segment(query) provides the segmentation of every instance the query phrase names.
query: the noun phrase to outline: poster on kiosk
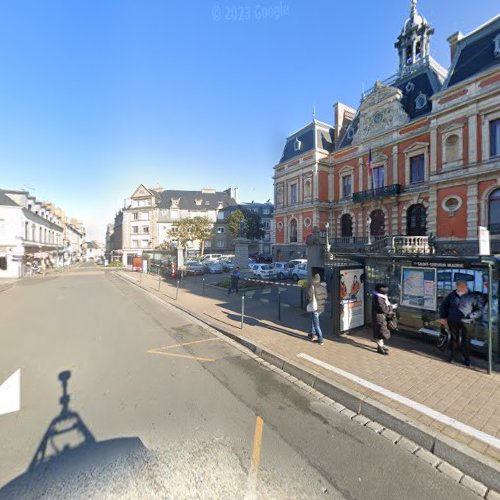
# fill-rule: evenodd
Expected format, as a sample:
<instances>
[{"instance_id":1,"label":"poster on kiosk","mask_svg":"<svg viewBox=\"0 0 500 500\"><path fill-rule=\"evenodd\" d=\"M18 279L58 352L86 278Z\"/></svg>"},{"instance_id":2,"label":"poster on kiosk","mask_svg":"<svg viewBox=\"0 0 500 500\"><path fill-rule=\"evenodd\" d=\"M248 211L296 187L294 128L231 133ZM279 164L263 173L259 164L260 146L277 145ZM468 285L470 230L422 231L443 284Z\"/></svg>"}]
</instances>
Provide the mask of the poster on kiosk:
<instances>
[{"instance_id":1,"label":"poster on kiosk","mask_svg":"<svg viewBox=\"0 0 500 500\"><path fill-rule=\"evenodd\" d=\"M340 313L340 331L344 332L364 325L364 284L361 280L361 276L363 269L344 269L340 271L340 300L341 304Z\"/></svg>"}]
</instances>

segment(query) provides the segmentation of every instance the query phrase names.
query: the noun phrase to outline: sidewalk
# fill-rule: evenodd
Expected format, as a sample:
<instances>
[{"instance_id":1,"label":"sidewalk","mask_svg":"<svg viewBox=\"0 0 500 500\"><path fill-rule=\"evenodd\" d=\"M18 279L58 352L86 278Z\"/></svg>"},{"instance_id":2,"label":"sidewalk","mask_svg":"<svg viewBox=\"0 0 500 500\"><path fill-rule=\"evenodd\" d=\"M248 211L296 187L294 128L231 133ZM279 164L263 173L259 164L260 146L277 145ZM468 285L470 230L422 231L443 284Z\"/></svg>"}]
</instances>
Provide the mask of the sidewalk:
<instances>
[{"instance_id":1,"label":"sidewalk","mask_svg":"<svg viewBox=\"0 0 500 500\"><path fill-rule=\"evenodd\" d=\"M447 436L479 453L500 465L500 374L497 370L490 376L480 367L466 368L459 364L446 363L434 345L429 342L396 335L389 341L390 355L384 357L377 354L369 331L365 329L341 338L333 337L330 319L324 314L321 321L326 340L323 346L307 341L307 334L310 329L308 313L294 307L282 307L282 321L278 321L277 305L265 299L259 301L260 293L255 293L256 298L245 300L245 325L240 330L241 294L228 296L225 291L206 286L204 295L200 278L186 278L176 304L191 311L206 322L267 349L311 372L381 403L405 416L409 420L421 424L436 434ZM175 303L175 283L162 281L158 293L159 277L126 272L127 278ZM420 405L451 418L448 424L421 411ZM403 397L398 398L370 387L370 383ZM475 436L462 430L460 423L479 431ZM405 397L417 404L409 407Z\"/></svg>"}]
</instances>

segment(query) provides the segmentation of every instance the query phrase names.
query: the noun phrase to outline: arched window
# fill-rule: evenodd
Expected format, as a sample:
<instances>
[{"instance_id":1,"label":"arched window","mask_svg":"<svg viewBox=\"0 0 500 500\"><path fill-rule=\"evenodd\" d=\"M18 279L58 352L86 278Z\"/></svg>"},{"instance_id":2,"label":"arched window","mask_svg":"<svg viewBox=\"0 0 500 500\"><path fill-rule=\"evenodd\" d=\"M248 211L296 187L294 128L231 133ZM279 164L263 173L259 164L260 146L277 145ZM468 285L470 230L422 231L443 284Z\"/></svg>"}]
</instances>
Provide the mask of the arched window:
<instances>
[{"instance_id":1,"label":"arched window","mask_svg":"<svg viewBox=\"0 0 500 500\"><path fill-rule=\"evenodd\" d=\"M446 138L445 143L445 159L446 163L450 163L458 161L460 156L459 153L459 135L453 134Z\"/></svg>"},{"instance_id":2,"label":"arched window","mask_svg":"<svg viewBox=\"0 0 500 500\"><path fill-rule=\"evenodd\" d=\"M370 217L371 221L370 222L370 234L373 236L385 236L385 216L383 210L378 209L371 212Z\"/></svg>"},{"instance_id":3,"label":"arched window","mask_svg":"<svg viewBox=\"0 0 500 500\"><path fill-rule=\"evenodd\" d=\"M310 180L306 180L305 182L304 189L304 194L305 198L310 198L311 196L311 182Z\"/></svg>"},{"instance_id":4,"label":"arched window","mask_svg":"<svg viewBox=\"0 0 500 500\"><path fill-rule=\"evenodd\" d=\"M298 241L298 237L297 220L293 218L290 222L289 229L289 235L290 243L295 243Z\"/></svg>"},{"instance_id":5,"label":"arched window","mask_svg":"<svg viewBox=\"0 0 500 500\"><path fill-rule=\"evenodd\" d=\"M349 238L353 236L353 229L352 218L350 214L343 214L341 218L341 236L344 237L349 237Z\"/></svg>"},{"instance_id":6,"label":"arched window","mask_svg":"<svg viewBox=\"0 0 500 500\"><path fill-rule=\"evenodd\" d=\"M488 202L488 221L489 225L488 227L491 233L496 234L500 234L500 189L496 189L490 194Z\"/></svg>"},{"instance_id":7,"label":"arched window","mask_svg":"<svg viewBox=\"0 0 500 500\"><path fill-rule=\"evenodd\" d=\"M421 204L416 204L410 206L407 211L407 236L422 236L426 235L426 208Z\"/></svg>"}]
</instances>

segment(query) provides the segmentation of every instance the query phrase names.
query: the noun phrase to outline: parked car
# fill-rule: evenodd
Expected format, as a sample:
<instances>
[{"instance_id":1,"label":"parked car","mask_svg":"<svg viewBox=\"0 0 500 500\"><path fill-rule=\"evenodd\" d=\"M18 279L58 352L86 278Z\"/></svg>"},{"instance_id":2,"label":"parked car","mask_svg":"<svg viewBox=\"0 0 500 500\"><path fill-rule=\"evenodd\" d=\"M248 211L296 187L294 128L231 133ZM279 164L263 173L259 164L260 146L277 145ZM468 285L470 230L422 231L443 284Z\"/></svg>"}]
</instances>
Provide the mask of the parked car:
<instances>
[{"instance_id":1,"label":"parked car","mask_svg":"<svg viewBox=\"0 0 500 500\"><path fill-rule=\"evenodd\" d=\"M287 279L289 277L288 270L288 263L286 262L276 262L272 264L274 267L276 271L277 278L283 280L283 279Z\"/></svg>"},{"instance_id":2,"label":"parked car","mask_svg":"<svg viewBox=\"0 0 500 500\"><path fill-rule=\"evenodd\" d=\"M222 259L218 262L222 264L223 271L228 272L234 270L235 266L234 262L231 260L222 260Z\"/></svg>"},{"instance_id":3,"label":"parked car","mask_svg":"<svg viewBox=\"0 0 500 500\"><path fill-rule=\"evenodd\" d=\"M307 259L293 259L288 262L288 274L289 278L292 278L294 269L296 266L302 264L307 263Z\"/></svg>"},{"instance_id":4,"label":"parked car","mask_svg":"<svg viewBox=\"0 0 500 500\"><path fill-rule=\"evenodd\" d=\"M303 263L301 263L295 266L291 272L292 272L292 276L291 276L294 281L302 280L303 279L307 279L308 275L308 269L307 262Z\"/></svg>"},{"instance_id":5,"label":"parked car","mask_svg":"<svg viewBox=\"0 0 500 500\"><path fill-rule=\"evenodd\" d=\"M258 263L253 266L252 270L253 276L259 278L264 279L268 279L275 278L276 276L276 271L274 267L270 264L266 264Z\"/></svg>"},{"instance_id":6,"label":"parked car","mask_svg":"<svg viewBox=\"0 0 500 500\"><path fill-rule=\"evenodd\" d=\"M196 261L188 261L186 262L185 263L185 272L188 274L195 275L199 275L204 274L205 270L205 268L203 265Z\"/></svg>"},{"instance_id":7,"label":"parked car","mask_svg":"<svg viewBox=\"0 0 500 500\"><path fill-rule=\"evenodd\" d=\"M272 255L270 254L263 254L255 253L250 255L250 256L255 262L260 263L271 263L272 261Z\"/></svg>"},{"instance_id":8,"label":"parked car","mask_svg":"<svg viewBox=\"0 0 500 500\"><path fill-rule=\"evenodd\" d=\"M207 254L202 257L203 262L207 263L205 262L217 261L224 256L221 254Z\"/></svg>"},{"instance_id":9,"label":"parked car","mask_svg":"<svg viewBox=\"0 0 500 500\"><path fill-rule=\"evenodd\" d=\"M214 274L222 273L223 269L222 265L220 262L216 261L209 261L204 263L204 266L207 273Z\"/></svg>"}]
</instances>

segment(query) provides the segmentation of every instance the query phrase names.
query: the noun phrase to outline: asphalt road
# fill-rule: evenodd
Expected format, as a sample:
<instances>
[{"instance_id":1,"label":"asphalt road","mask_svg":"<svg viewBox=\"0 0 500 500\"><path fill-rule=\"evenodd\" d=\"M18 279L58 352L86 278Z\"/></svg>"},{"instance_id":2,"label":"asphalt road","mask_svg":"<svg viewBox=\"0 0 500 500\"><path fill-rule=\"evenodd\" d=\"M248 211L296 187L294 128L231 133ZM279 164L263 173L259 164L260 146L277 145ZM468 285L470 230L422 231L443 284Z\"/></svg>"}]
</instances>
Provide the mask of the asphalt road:
<instances>
[{"instance_id":1,"label":"asphalt road","mask_svg":"<svg viewBox=\"0 0 500 500\"><path fill-rule=\"evenodd\" d=\"M22 411L0 416L0 498L247 498L450 499L475 498L472 494L414 456L336 412L176 310L166 306L114 274L92 265L83 265L62 276L25 280L0 295L0 383L20 367L22 382ZM71 371L65 400L58 376L63 371ZM256 464L260 452L260 469L251 468L252 459ZM260 447L258 417L263 421Z\"/></svg>"}]
</instances>

